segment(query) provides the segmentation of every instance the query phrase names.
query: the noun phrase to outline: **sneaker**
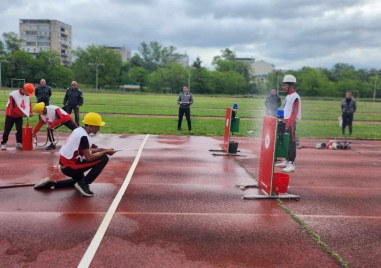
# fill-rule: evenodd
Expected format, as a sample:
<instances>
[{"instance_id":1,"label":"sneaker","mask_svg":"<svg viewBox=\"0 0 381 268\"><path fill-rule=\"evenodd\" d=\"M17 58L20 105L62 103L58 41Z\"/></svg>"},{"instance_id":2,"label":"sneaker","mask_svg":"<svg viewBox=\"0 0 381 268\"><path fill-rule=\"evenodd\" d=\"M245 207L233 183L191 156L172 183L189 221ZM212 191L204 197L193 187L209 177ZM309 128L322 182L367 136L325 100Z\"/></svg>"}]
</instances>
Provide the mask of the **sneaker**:
<instances>
[{"instance_id":1,"label":"sneaker","mask_svg":"<svg viewBox=\"0 0 381 268\"><path fill-rule=\"evenodd\" d=\"M1 145L1 150L6 150L6 145L7 144L3 143Z\"/></svg>"},{"instance_id":2,"label":"sneaker","mask_svg":"<svg viewBox=\"0 0 381 268\"><path fill-rule=\"evenodd\" d=\"M56 149L56 144L55 146L52 142L50 145L46 147L46 150L52 150Z\"/></svg>"},{"instance_id":3,"label":"sneaker","mask_svg":"<svg viewBox=\"0 0 381 268\"><path fill-rule=\"evenodd\" d=\"M21 143L16 143L16 150L23 150L23 148Z\"/></svg>"},{"instance_id":4,"label":"sneaker","mask_svg":"<svg viewBox=\"0 0 381 268\"><path fill-rule=\"evenodd\" d=\"M278 167L284 168L288 166L288 161L286 160L283 161L279 163L276 163L275 166Z\"/></svg>"},{"instance_id":5,"label":"sneaker","mask_svg":"<svg viewBox=\"0 0 381 268\"><path fill-rule=\"evenodd\" d=\"M287 166L288 167L286 167L282 170L287 173L295 172L295 165L293 163L289 162Z\"/></svg>"},{"instance_id":6,"label":"sneaker","mask_svg":"<svg viewBox=\"0 0 381 268\"><path fill-rule=\"evenodd\" d=\"M74 186L75 186L82 195L87 197L91 197L95 194L94 193L90 191L89 186L84 180L84 179L79 180L81 181L76 182Z\"/></svg>"},{"instance_id":7,"label":"sneaker","mask_svg":"<svg viewBox=\"0 0 381 268\"><path fill-rule=\"evenodd\" d=\"M56 184L56 182L49 179L51 178L47 177L45 178L44 178L40 181L35 184L34 187L35 190L46 189L54 189Z\"/></svg>"}]
</instances>

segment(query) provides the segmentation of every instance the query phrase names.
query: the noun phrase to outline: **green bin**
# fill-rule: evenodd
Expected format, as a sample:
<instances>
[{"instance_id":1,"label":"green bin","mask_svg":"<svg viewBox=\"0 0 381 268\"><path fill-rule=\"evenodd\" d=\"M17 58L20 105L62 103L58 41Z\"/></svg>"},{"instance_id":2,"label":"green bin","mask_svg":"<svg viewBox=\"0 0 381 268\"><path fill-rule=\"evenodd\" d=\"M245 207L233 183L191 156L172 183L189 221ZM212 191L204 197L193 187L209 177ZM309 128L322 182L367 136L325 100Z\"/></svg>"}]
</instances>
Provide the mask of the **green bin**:
<instances>
[{"instance_id":1,"label":"green bin","mask_svg":"<svg viewBox=\"0 0 381 268\"><path fill-rule=\"evenodd\" d=\"M235 117L232 121L231 123L230 130L232 132L239 132L240 120L240 118L239 117Z\"/></svg>"},{"instance_id":2,"label":"green bin","mask_svg":"<svg viewBox=\"0 0 381 268\"><path fill-rule=\"evenodd\" d=\"M277 135L276 145L275 150L275 157L285 158L289 155L288 154L290 139L290 135L287 133L282 134L284 135Z\"/></svg>"}]
</instances>

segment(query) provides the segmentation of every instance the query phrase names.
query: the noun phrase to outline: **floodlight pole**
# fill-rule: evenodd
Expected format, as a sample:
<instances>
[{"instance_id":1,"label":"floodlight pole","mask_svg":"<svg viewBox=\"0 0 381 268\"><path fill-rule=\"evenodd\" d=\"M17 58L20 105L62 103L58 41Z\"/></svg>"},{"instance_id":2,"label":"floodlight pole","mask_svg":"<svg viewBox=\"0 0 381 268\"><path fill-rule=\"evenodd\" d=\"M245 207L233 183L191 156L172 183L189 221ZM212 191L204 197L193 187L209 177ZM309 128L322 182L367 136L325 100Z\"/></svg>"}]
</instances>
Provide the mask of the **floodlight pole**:
<instances>
[{"instance_id":1,"label":"floodlight pole","mask_svg":"<svg viewBox=\"0 0 381 268\"><path fill-rule=\"evenodd\" d=\"M98 67L101 66L105 66L105 64L101 63L89 63L90 66L95 66L96 74L95 72L96 80L96 89L98 92Z\"/></svg>"},{"instance_id":2,"label":"floodlight pole","mask_svg":"<svg viewBox=\"0 0 381 268\"><path fill-rule=\"evenodd\" d=\"M377 77L378 72L376 70L375 75L375 80L374 87L373 96L373 100L377 99L376 98L377 83L377 79L378 75Z\"/></svg>"}]
</instances>

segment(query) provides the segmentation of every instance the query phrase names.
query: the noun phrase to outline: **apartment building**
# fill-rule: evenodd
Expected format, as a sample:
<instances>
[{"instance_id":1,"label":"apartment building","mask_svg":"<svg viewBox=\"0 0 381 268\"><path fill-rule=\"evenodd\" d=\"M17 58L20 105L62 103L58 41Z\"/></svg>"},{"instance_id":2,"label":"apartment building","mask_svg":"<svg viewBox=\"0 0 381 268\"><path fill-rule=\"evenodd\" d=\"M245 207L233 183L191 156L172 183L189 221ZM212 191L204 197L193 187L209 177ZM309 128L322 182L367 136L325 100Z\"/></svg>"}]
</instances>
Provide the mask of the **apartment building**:
<instances>
[{"instance_id":1,"label":"apartment building","mask_svg":"<svg viewBox=\"0 0 381 268\"><path fill-rule=\"evenodd\" d=\"M37 55L41 51L53 50L58 52L61 58L61 63L66 66L70 66L72 63L72 26L57 20L41 19L20 19L19 24L19 34L21 41L21 49L33 55Z\"/></svg>"}]
</instances>

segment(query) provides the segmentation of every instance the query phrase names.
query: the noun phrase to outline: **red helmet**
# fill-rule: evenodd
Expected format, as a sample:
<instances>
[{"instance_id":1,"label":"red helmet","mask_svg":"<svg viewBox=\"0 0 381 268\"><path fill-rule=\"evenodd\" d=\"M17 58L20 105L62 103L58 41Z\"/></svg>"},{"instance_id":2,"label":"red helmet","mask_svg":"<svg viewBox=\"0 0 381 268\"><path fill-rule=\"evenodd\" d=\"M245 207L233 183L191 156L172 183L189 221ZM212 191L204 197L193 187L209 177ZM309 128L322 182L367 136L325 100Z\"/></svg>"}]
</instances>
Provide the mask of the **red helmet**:
<instances>
[{"instance_id":1,"label":"red helmet","mask_svg":"<svg viewBox=\"0 0 381 268\"><path fill-rule=\"evenodd\" d=\"M24 84L23 88L24 90L29 96L34 94L35 89L33 84L29 83L25 83L27 84Z\"/></svg>"}]
</instances>

